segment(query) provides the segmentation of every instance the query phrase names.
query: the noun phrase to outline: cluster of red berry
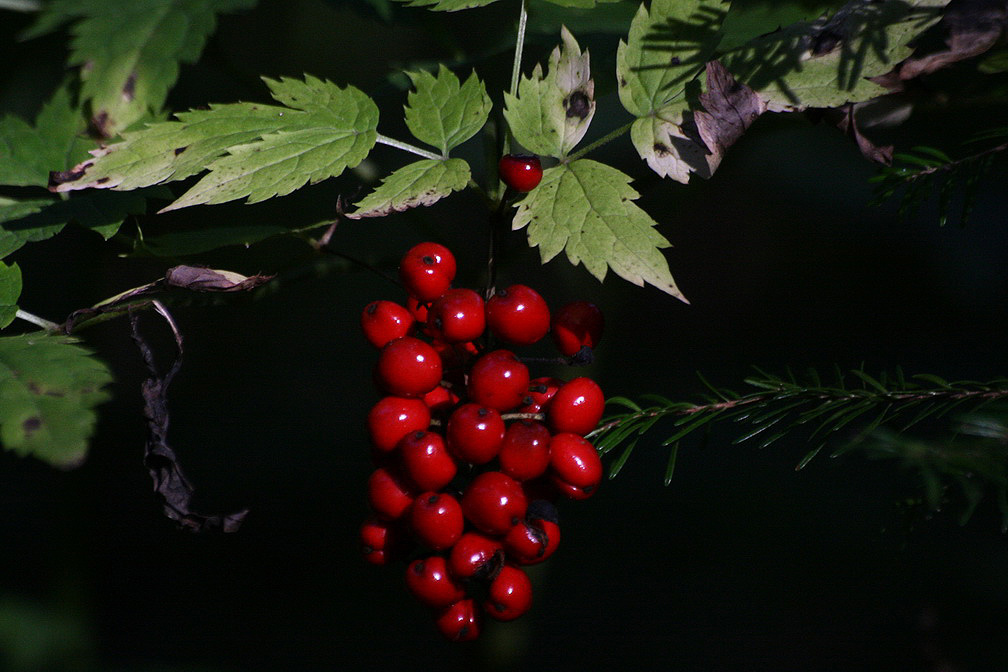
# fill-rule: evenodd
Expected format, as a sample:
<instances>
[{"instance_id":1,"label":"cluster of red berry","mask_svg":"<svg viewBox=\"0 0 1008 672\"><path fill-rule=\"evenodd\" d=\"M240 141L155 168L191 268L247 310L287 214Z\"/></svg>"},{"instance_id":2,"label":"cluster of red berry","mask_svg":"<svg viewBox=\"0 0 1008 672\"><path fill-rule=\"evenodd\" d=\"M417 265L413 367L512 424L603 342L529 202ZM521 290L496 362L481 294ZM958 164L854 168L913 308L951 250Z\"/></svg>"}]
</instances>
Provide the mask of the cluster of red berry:
<instances>
[{"instance_id":1,"label":"cluster of red berry","mask_svg":"<svg viewBox=\"0 0 1008 672\"><path fill-rule=\"evenodd\" d=\"M473 640L479 635L483 612L498 620L516 619L531 607L531 582L521 566L545 561L559 546L559 529L554 501L559 497L583 499L595 493L604 472L595 448L584 436L598 425L605 404L601 389L591 378L579 377L566 382L550 377L531 379L528 368L511 350L491 348L491 342L526 347L550 334L567 361L581 361L602 335L602 314L592 303L576 302L551 315L544 298L526 285L513 285L484 300L475 290L451 287L457 263L449 250L435 243L421 243L402 258L399 277L409 296L405 305L378 299L364 309L360 320L366 337L380 351L374 371L375 384L384 395L369 412L367 423L376 468L368 480L368 500L372 514L362 525L361 538L366 559L381 566L397 558L410 559L406 573L407 588L421 601L434 609L437 628L450 640Z\"/></svg>"}]
</instances>

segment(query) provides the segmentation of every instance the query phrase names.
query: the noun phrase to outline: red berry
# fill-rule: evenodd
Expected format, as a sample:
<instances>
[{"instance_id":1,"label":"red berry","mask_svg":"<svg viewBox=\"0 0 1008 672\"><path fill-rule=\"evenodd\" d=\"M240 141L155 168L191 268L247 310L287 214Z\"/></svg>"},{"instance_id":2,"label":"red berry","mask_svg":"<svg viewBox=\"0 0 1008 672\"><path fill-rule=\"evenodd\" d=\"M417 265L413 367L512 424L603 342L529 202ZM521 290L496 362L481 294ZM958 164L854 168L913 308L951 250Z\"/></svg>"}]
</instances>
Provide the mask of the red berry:
<instances>
[{"instance_id":1,"label":"red berry","mask_svg":"<svg viewBox=\"0 0 1008 672\"><path fill-rule=\"evenodd\" d=\"M508 621L516 619L528 611L532 602L532 587L531 582L525 572L518 568L510 565L505 565L490 584L488 597L483 606L489 616L501 621Z\"/></svg>"},{"instance_id":2,"label":"red berry","mask_svg":"<svg viewBox=\"0 0 1008 672\"><path fill-rule=\"evenodd\" d=\"M409 519L411 528L420 542L435 550L444 550L453 546L462 535L464 524L462 508L455 498L446 493L424 492L415 499L410 510Z\"/></svg>"},{"instance_id":3,"label":"red berry","mask_svg":"<svg viewBox=\"0 0 1008 672\"><path fill-rule=\"evenodd\" d=\"M385 468L378 468L371 475L368 482L368 501L372 509L379 518L385 520L395 520L401 517L410 507L413 501L413 494L408 486L400 476Z\"/></svg>"},{"instance_id":4,"label":"red berry","mask_svg":"<svg viewBox=\"0 0 1008 672\"><path fill-rule=\"evenodd\" d=\"M448 485L456 475L457 465L447 449L444 441L440 434L424 431L417 431L409 434L402 439L398 445L405 476L420 490L437 491Z\"/></svg>"},{"instance_id":5,"label":"red berry","mask_svg":"<svg viewBox=\"0 0 1008 672\"><path fill-rule=\"evenodd\" d=\"M523 565L536 564L545 560L555 551L559 543L559 527L554 523L545 523L556 530L552 534L546 531L543 521L532 521L524 520L513 526L504 539L504 547L507 557L518 564Z\"/></svg>"},{"instance_id":6,"label":"red berry","mask_svg":"<svg viewBox=\"0 0 1008 672\"><path fill-rule=\"evenodd\" d=\"M379 349L392 340L408 335L415 321L414 316L404 307L391 301L380 300L369 303L362 312L361 319L361 326L365 336L370 343Z\"/></svg>"},{"instance_id":7,"label":"red berry","mask_svg":"<svg viewBox=\"0 0 1008 672\"><path fill-rule=\"evenodd\" d=\"M434 301L450 287L456 272L456 261L451 252L441 244L426 242L415 246L406 253L400 262L399 277L409 296L424 302Z\"/></svg>"},{"instance_id":8,"label":"red berry","mask_svg":"<svg viewBox=\"0 0 1008 672\"><path fill-rule=\"evenodd\" d=\"M579 435L570 433L560 433L553 436L551 442L550 475L553 484L566 496L572 499L585 499L593 495L602 480L603 466L595 448L591 443Z\"/></svg>"},{"instance_id":9,"label":"red berry","mask_svg":"<svg viewBox=\"0 0 1008 672\"><path fill-rule=\"evenodd\" d=\"M519 521L525 516L527 505L526 497L519 483L501 472L489 471L476 476L466 489L462 497L462 508L466 518L479 530L490 535L504 535Z\"/></svg>"},{"instance_id":10,"label":"red berry","mask_svg":"<svg viewBox=\"0 0 1008 672\"><path fill-rule=\"evenodd\" d=\"M524 405L517 411L524 413L538 413L546 411L550 401L564 381L560 379L552 377L540 377L530 381L529 387L529 391L524 401Z\"/></svg>"},{"instance_id":11,"label":"red berry","mask_svg":"<svg viewBox=\"0 0 1008 672\"><path fill-rule=\"evenodd\" d=\"M473 403L460 405L449 417L446 429L446 436L450 452L459 460L473 464L485 464L497 456L505 434L505 424L496 410Z\"/></svg>"},{"instance_id":12,"label":"red berry","mask_svg":"<svg viewBox=\"0 0 1008 672\"><path fill-rule=\"evenodd\" d=\"M422 302L411 296L408 296L406 303L406 307L416 322L422 324L426 323L429 310L430 302Z\"/></svg>"},{"instance_id":13,"label":"red berry","mask_svg":"<svg viewBox=\"0 0 1008 672\"><path fill-rule=\"evenodd\" d=\"M537 156L527 155L513 155L509 154L502 157L499 161L498 167L500 179L509 187L520 192L527 192L534 188L540 183L543 173L540 161Z\"/></svg>"},{"instance_id":14,"label":"red berry","mask_svg":"<svg viewBox=\"0 0 1008 672\"><path fill-rule=\"evenodd\" d=\"M590 378L578 377L562 385L550 401L547 413L547 422L553 432L569 432L583 436L594 429L598 424L603 414L605 403L604 395L598 385Z\"/></svg>"},{"instance_id":15,"label":"red berry","mask_svg":"<svg viewBox=\"0 0 1008 672\"><path fill-rule=\"evenodd\" d=\"M540 340L550 330L550 312L544 299L534 290L524 285L516 284L497 292L486 304L486 319L488 328L501 340L517 345L531 345Z\"/></svg>"},{"instance_id":16,"label":"red berry","mask_svg":"<svg viewBox=\"0 0 1008 672\"><path fill-rule=\"evenodd\" d=\"M591 303L584 301L579 301L567 305L563 307L553 315L551 327L553 340L562 354L569 357L574 355L584 346L595 348L601 338L604 326L603 316L598 307Z\"/></svg>"},{"instance_id":17,"label":"red berry","mask_svg":"<svg viewBox=\"0 0 1008 672\"><path fill-rule=\"evenodd\" d=\"M468 288L448 289L432 304L428 313L427 326L428 333L433 337L449 343L461 343L477 339L484 333L486 326L486 316L483 298L476 292Z\"/></svg>"},{"instance_id":18,"label":"red berry","mask_svg":"<svg viewBox=\"0 0 1008 672\"><path fill-rule=\"evenodd\" d=\"M380 565L386 564L397 555L397 551L401 550L400 529L389 522L379 520L374 517L369 517L362 525L360 529L360 539L362 552L366 560L371 564Z\"/></svg>"},{"instance_id":19,"label":"red berry","mask_svg":"<svg viewBox=\"0 0 1008 672\"><path fill-rule=\"evenodd\" d=\"M497 572L503 561L504 553L501 543L483 534L476 532L465 532L451 549L448 556L448 568L452 575L460 580L466 580L478 577L489 577Z\"/></svg>"},{"instance_id":20,"label":"red berry","mask_svg":"<svg viewBox=\"0 0 1008 672\"><path fill-rule=\"evenodd\" d=\"M373 406L368 415L367 422L369 436L374 447L383 452L392 451L403 437L414 431L426 430L430 423L431 417L430 410L425 402L418 399L391 396L383 398Z\"/></svg>"},{"instance_id":21,"label":"red berry","mask_svg":"<svg viewBox=\"0 0 1008 672\"><path fill-rule=\"evenodd\" d=\"M375 371L376 381L382 389L392 395L404 397L417 397L422 396L434 389L440 383L442 375L442 365L441 360L434 348L419 339L407 336L392 341L385 345L380 352Z\"/></svg>"},{"instance_id":22,"label":"red berry","mask_svg":"<svg viewBox=\"0 0 1008 672\"><path fill-rule=\"evenodd\" d=\"M409 565L406 572L406 584L411 593L423 603L434 608L445 608L465 597L464 589L448 572L445 558L440 556L432 556L424 558L418 558Z\"/></svg>"},{"instance_id":23,"label":"red berry","mask_svg":"<svg viewBox=\"0 0 1008 672\"><path fill-rule=\"evenodd\" d=\"M480 632L481 614L478 606L471 598L464 598L449 606L436 617L435 623L439 631L448 639L452 641L472 641L478 638Z\"/></svg>"},{"instance_id":24,"label":"red berry","mask_svg":"<svg viewBox=\"0 0 1008 672\"><path fill-rule=\"evenodd\" d=\"M460 400L458 396L450 389L442 385L440 385L423 397L423 401L428 407L431 413L441 415L452 409Z\"/></svg>"},{"instance_id":25,"label":"red berry","mask_svg":"<svg viewBox=\"0 0 1008 672\"><path fill-rule=\"evenodd\" d=\"M529 373L527 368L512 352L505 350L495 350L480 357L473 365L470 371L468 390L471 400L482 405L504 412L517 408L522 404L528 393Z\"/></svg>"},{"instance_id":26,"label":"red berry","mask_svg":"<svg viewBox=\"0 0 1008 672\"><path fill-rule=\"evenodd\" d=\"M501 471L519 481L529 480L542 475L549 465L550 453L550 432L545 426L538 422L527 420L518 420L507 427L498 455Z\"/></svg>"}]
</instances>

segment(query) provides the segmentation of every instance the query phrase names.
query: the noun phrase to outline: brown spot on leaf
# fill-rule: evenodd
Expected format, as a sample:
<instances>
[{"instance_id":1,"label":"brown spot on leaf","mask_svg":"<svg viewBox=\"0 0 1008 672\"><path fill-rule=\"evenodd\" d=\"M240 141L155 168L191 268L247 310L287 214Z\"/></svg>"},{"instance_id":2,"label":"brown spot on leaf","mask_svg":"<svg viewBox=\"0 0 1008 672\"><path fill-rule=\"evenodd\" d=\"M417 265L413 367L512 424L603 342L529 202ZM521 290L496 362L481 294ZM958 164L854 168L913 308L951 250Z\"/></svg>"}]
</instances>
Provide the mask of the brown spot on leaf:
<instances>
[{"instance_id":1,"label":"brown spot on leaf","mask_svg":"<svg viewBox=\"0 0 1008 672\"><path fill-rule=\"evenodd\" d=\"M659 142L654 144L652 149L655 153L659 155L665 155L670 153L669 148L664 144Z\"/></svg>"},{"instance_id":2,"label":"brown spot on leaf","mask_svg":"<svg viewBox=\"0 0 1008 672\"><path fill-rule=\"evenodd\" d=\"M669 64L673 66L677 66L681 64L681 59L677 56L672 56L670 59Z\"/></svg>"},{"instance_id":3,"label":"brown spot on leaf","mask_svg":"<svg viewBox=\"0 0 1008 672\"><path fill-rule=\"evenodd\" d=\"M136 71L134 69L127 78L122 90L123 100L126 102L130 102L134 99L137 77Z\"/></svg>"},{"instance_id":4,"label":"brown spot on leaf","mask_svg":"<svg viewBox=\"0 0 1008 672\"><path fill-rule=\"evenodd\" d=\"M50 171L49 176L48 187L52 188L66 182L70 182L78 180L85 174L85 170L82 168L77 167L77 168L65 171Z\"/></svg>"},{"instance_id":5,"label":"brown spot on leaf","mask_svg":"<svg viewBox=\"0 0 1008 672\"><path fill-rule=\"evenodd\" d=\"M590 100L583 90L576 90L567 97L564 102L564 106L566 110L566 118L572 118L585 119L588 115L590 111Z\"/></svg>"},{"instance_id":6,"label":"brown spot on leaf","mask_svg":"<svg viewBox=\"0 0 1008 672\"><path fill-rule=\"evenodd\" d=\"M108 177L103 177L96 180L95 183L97 185L103 184L109 181L111 179Z\"/></svg>"},{"instance_id":7,"label":"brown spot on leaf","mask_svg":"<svg viewBox=\"0 0 1008 672\"><path fill-rule=\"evenodd\" d=\"M36 416L32 416L23 421L22 428L25 434L29 436L42 427L42 420Z\"/></svg>"},{"instance_id":8,"label":"brown spot on leaf","mask_svg":"<svg viewBox=\"0 0 1008 672\"><path fill-rule=\"evenodd\" d=\"M111 121L107 112L103 110L95 114L89 121L89 130L90 134L98 138L107 138L111 136L110 128Z\"/></svg>"},{"instance_id":9,"label":"brown spot on leaf","mask_svg":"<svg viewBox=\"0 0 1008 672\"><path fill-rule=\"evenodd\" d=\"M179 147L174 149L174 156L178 156L184 152L189 147L187 146L182 146L184 147Z\"/></svg>"}]
</instances>

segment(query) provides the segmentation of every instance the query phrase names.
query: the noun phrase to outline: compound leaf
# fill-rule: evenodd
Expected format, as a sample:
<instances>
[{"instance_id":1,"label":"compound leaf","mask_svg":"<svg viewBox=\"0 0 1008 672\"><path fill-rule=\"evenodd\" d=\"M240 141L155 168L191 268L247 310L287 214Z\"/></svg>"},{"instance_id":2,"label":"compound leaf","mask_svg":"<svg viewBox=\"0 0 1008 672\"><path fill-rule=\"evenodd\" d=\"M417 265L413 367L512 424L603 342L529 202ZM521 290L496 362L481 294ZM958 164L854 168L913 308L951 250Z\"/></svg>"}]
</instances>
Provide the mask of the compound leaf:
<instances>
[{"instance_id":1,"label":"compound leaf","mask_svg":"<svg viewBox=\"0 0 1008 672\"><path fill-rule=\"evenodd\" d=\"M660 250L671 244L655 230L656 222L633 202L640 195L629 186L630 177L612 167L588 159L580 159L546 169L540 184L519 203L513 224L515 231L527 225L529 245L538 246L544 264L563 250L572 264L583 263L588 271L601 281L610 267L620 277L641 286L646 282L681 300L686 301L671 276L667 262Z\"/></svg>"},{"instance_id":2,"label":"compound leaf","mask_svg":"<svg viewBox=\"0 0 1008 672\"><path fill-rule=\"evenodd\" d=\"M485 6L497 0L397 0L411 7L426 7L433 11L446 11L450 12Z\"/></svg>"},{"instance_id":3,"label":"compound leaf","mask_svg":"<svg viewBox=\"0 0 1008 672\"><path fill-rule=\"evenodd\" d=\"M0 261L0 329L9 325L15 318L17 311L17 301L20 295L22 287L21 271L17 264L8 265Z\"/></svg>"},{"instance_id":4,"label":"compound leaf","mask_svg":"<svg viewBox=\"0 0 1008 672\"><path fill-rule=\"evenodd\" d=\"M485 85L472 73L462 85L454 74L441 63L436 77L429 72L407 73L412 81L415 90L410 92L405 110L405 121L412 134L418 139L440 150L443 156L447 156L449 151L475 135L485 124L493 104L486 92Z\"/></svg>"},{"instance_id":5,"label":"compound leaf","mask_svg":"<svg viewBox=\"0 0 1008 672\"><path fill-rule=\"evenodd\" d=\"M565 27L561 29L562 44L551 53L547 75L543 75L541 66L537 64L530 77L522 77L519 83L517 97L505 92L504 116L515 138L523 147L540 155L564 157L577 145L586 133L595 112L594 83L590 75L590 61L588 51L582 52L574 37Z\"/></svg>"},{"instance_id":6,"label":"compound leaf","mask_svg":"<svg viewBox=\"0 0 1008 672\"><path fill-rule=\"evenodd\" d=\"M76 162L84 153L83 133L85 129L84 119L72 104L70 94L66 87L60 87L43 107L37 116L33 126L16 116L8 115L0 119L0 184L15 186L47 186L50 171L63 169Z\"/></svg>"},{"instance_id":7,"label":"compound leaf","mask_svg":"<svg viewBox=\"0 0 1008 672\"><path fill-rule=\"evenodd\" d=\"M111 375L107 367L73 339L65 336L36 333L0 338L0 442L5 448L23 456L32 455L54 466L66 468L76 466L84 459L96 419L93 408L108 397L103 387L111 381Z\"/></svg>"},{"instance_id":8,"label":"compound leaf","mask_svg":"<svg viewBox=\"0 0 1008 672\"><path fill-rule=\"evenodd\" d=\"M446 160L425 159L415 162L397 170L383 180L381 185L373 192L356 204L357 210L346 216L353 219L384 216L394 212L400 212L419 206L429 206L452 192L465 188L470 177L470 166L462 159L454 158Z\"/></svg>"}]
</instances>

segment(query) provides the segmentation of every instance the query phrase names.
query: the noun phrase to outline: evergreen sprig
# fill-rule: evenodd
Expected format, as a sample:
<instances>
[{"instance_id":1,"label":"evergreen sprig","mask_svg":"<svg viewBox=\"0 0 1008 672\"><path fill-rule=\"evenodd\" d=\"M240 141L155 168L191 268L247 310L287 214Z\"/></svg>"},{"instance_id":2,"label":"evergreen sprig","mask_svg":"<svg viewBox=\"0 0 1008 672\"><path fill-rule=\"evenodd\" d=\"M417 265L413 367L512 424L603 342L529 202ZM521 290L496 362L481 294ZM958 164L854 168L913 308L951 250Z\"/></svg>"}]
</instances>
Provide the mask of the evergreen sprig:
<instances>
[{"instance_id":1,"label":"evergreen sprig","mask_svg":"<svg viewBox=\"0 0 1008 672\"><path fill-rule=\"evenodd\" d=\"M880 168L880 173L869 180L877 185L871 205L877 206L901 191L898 214L901 219L915 216L923 204L937 193L938 223L945 226L953 210L953 201L958 195L959 205L958 211L960 225L965 225L971 213L981 180L990 170L996 159L1003 156L1008 147L1008 126L988 130L973 137L966 145L976 147L972 152L956 160L938 148L927 146L916 146L910 152L895 154L893 165Z\"/></svg>"},{"instance_id":2,"label":"evergreen sprig","mask_svg":"<svg viewBox=\"0 0 1008 672\"><path fill-rule=\"evenodd\" d=\"M622 452L610 465L610 477L617 476L641 438L663 420L670 420L675 431L661 443L670 449L664 484L671 482L681 441L716 422L732 422L745 428L732 444L754 441L763 449L788 435L803 434L810 447L795 468L802 469L845 430L843 442L832 454L836 456L857 449L874 458L898 458L921 474L930 507L939 508L950 481L958 483L969 504L967 517L988 487L993 486L1008 527L1008 409L992 416L979 413L992 402L1008 401L1008 380L950 382L929 373L906 376L898 368L894 374L873 377L860 368L845 373L838 368L828 383L813 369L801 381L790 371L783 378L760 370L743 381L754 390L743 394L715 387L699 376L710 393L701 403L674 401L658 395L644 395L639 403L624 397L613 397L607 401L626 410L607 416L590 435L601 455L622 447ZM945 441L914 439L905 432L927 421L945 418L954 410L961 419L952 437Z\"/></svg>"}]
</instances>

